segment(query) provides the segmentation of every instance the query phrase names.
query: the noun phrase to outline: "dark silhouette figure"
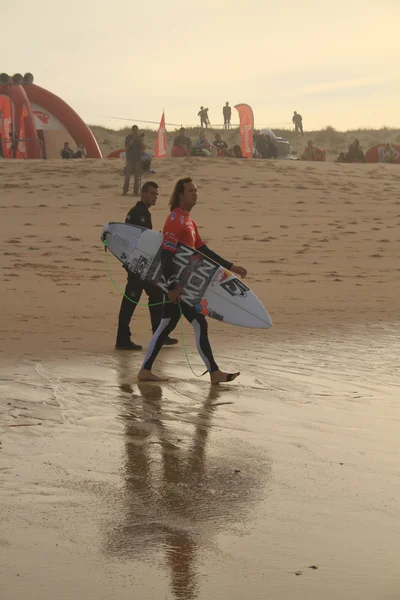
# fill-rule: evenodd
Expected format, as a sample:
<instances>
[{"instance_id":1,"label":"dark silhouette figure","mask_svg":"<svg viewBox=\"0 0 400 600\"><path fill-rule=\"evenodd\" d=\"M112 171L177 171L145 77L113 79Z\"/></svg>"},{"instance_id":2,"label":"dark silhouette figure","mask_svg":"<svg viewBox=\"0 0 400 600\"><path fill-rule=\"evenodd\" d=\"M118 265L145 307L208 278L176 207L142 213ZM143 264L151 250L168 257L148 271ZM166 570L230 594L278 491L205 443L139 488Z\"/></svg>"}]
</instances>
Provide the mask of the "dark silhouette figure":
<instances>
[{"instance_id":1,"label":"dark silhouette figure","mask_svg":"<svg viewBox=\"0 0 400 600\"><path fill-rule=\"evenodd\" d=\"M203 127L207 129L210 124L209 118L208 115L208 110L210 109L202 107L201 105L198 115L200 118L200 122L202 129Z\"/></svg>"},{"instance_id":2,"label":"dark silhouette figure","mask_svg":"<svg viewBox=\"0 0 400 600\"><path fill-rule=\"evenodd\" d=\"M300 133L303 134L303 121L302 116L295 111L292 118L292 121L295 126L295 131Z\"/></svg>"},{"instance_id":3,"label":"dark silhouette figure","mask_svg":"<svg viewBox=\"0 0 400 600\"><path fill-rule=\"evenodd\" d=\"M230 128L231 120L231 116L232 110L230 106L229 107L229 102L226 102L225 106L223 108L224 125L224 129L228 129Z\"/></svg>"}]
</instances>

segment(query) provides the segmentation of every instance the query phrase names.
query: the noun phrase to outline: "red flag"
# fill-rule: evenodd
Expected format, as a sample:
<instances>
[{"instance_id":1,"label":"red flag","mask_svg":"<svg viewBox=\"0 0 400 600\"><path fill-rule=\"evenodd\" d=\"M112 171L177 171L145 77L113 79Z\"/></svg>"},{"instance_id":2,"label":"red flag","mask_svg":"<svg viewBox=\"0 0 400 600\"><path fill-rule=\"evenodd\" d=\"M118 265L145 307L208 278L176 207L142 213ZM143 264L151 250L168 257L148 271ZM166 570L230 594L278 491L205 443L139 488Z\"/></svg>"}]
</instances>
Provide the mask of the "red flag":
<instances>
[{"instance_id":1,"label":"red flag","mask_svg":"<svg viewBox=\"0 0 400 600\"><path fill-rule=\"evenodd\" d=\"M254 117L252 108L246 104L240 104L235 106L239 114L240 120L240 129L242 152L243 156L248 158L252 158L253 140Z\"/></svg>"},{"instance_id":2,"label":"red flag","mask_svg":"<svg viewBox=\"0 0 400 600\"><path fill-rule=\"evenodd\" d=\"M11 137L12 129L12 117L11 102L9 97L4 95L0 95L0 109L1 131L1 139L3 154L4 158L12 158L12 141Z\"/></svg>"},{"instance_id":3,"label":"red flag","mask_svg":"<svg viewBox=\"0 0 400 600\"><path fill-rule=\"evenodd\" d=\"M167 158L167 145L166 134L165 121L164 110L161 119L157 136L155 152L155 158Z\"/></svg>"},{"instance_id":4,"label":"red flag","mask_svg":"<svg viewBox=\"0 0 400 600\"><path fill-rule=\"evenodd\" d=\"M18 136L20 141L18 142L17 151L15 158L23 159L27 159L27 150L26 143L24 138L26 137L25 132L25 120L28 114L25 104L22 108L20 117L19 134Z\"/></svg>"}]
</instances>

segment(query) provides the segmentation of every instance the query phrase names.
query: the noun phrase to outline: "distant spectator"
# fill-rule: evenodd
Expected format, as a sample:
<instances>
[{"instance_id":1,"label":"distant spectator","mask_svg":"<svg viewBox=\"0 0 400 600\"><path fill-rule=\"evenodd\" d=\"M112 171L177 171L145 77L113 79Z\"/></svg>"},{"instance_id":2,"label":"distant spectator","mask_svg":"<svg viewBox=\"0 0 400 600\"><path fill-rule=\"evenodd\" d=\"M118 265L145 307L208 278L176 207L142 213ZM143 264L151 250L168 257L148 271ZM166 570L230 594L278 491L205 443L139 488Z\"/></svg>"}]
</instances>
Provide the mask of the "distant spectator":
<instances>
[{"instance_id":1,"label":"distant spectator","mask_svg":"<svg viewBox=\"0 0 400 600\"><path fill-rule=\"evenodd\" d=\"M87 153L85 148L83 144L79 144L77 150L74 155L74 158L81 158L85 159L87 157Z\"/></svg>"},{"instance_id":2,"label":"distant spectator","mask_svg":"<svg viewBox=\"0 0 400 600\"><path fill-rule=\"evenodd\" d=\"M229 107L229 102L226 102L225 106L223 108L224 125L224 129L228 129L230 128L231 120L231 115L232 111L230 105Z\"/></svg>"},{"instance_id":3,"label":"distant spectator","mask_svg":"<svg viewBox=\"0 0 400 600\"><path fill-rule=\"evenodd\" d=\"M258 134L255 137L255 143L256 151L259 156L264 159L277 158L278 154L277 146L272 140L270 135Z\"/></svg>"},{"instance_id":4,"label":"distant spectator","mask_svg":"<svg viewBox=\"0 0 400 600\"><path fill-rule=\"evenodd\" d=\"M295 131L300 133L303 134L303 125L302 120L303 122L302 116L295 111L292 118L292 121L295 126Z\"/></svg>"},{"instance_id":5,"label":"distant spectator","mask_svg":"<svg viewBox=\"0 0 400 600\"><path fill-rule=\"evenodd\" d=\"M201 105L198 115L200 118L200 125L203 129L203 125L207 130L207 128L210 124L209 118L208 115L208 110L210 109L202 107Z\"/></svg>"},{"instance_id":6,"label":"distant spectator","mask_svg":"<svg viewBox=\"0 0 400 600\"><path fill-rule=\"evenodd\" d=\"M177 147L182 148L185 150L185 154L189 155L192 145L190 138L186 137L185 132L186 132L185 128L181 127L179 131L179 135L175 138L173 143L173 147Z\"/></svg>"},{"instance_id":7,"label":"distant spectator","mask_svg":"<svg viewBox=\"0 0 400 600\"><path fill-rule=\"evenodd\" d=\"M267 146L267 156L264 158L272 158L276 159L278 156L278 152L276 144L272 140L270 135L266 135L265 138L266 138Z\"/></svg>"},{"instance_id":8,"label":"distant spectator","mask_svg":"<svg viewBox=\"0 0 400 600\"><path fill-rule=\"evenodd\" d=\"M316 155L316 149L313 144L313 140L309 140L311 141L308 141L307 146L301 156L301 160L310 161L315 161Z\"/></svg>"},{"instance_id":9,"label":"distant spectator","mask_svg":"<svg viewBox=\"0 0 400 600\"><path fill-rule=\"evenodd\" d=\"M243 155L241 147L238 145L234 145L228 152L228 156L230 157L237 158L245 158Z\"/></svg>"},{"instance_id":10,"label":"distant spectator","mask_svg":"<svg viewBox=\"0 0 400 600\"><path fill-rule=\"evenodd\" d=\"M326 150L322 150L318 148L313 145L313 141L308 141L307 146L304 151L300 158L301 160L310 161L326 161Z\"/></svg>"},{"instance_id":11,"label":"distant spectator","mask_svg":"<svg viewBox=\"0 0 400 600\"><path fill-rule=\"evenodd\" d=\"M206 136L203 128L199 133L199 137L195 144L195 149L198 151L195 154L209 157L216 156L216 148L209 140Z\"/></svg>"},{"instance_id":12,"label":"distant spectator","mask_svg":"<svg viewBox=\"0 0 400 600\"><path fill-rule=\"evenodd\" d=\"M346 162L353 163L361 162L365 162L365 158L364 153L360 145L360 143L359 139L355 138L353 142L349 147L348 152L346 155Z\"/></svg>"},{"instance_id":13,"label":"distant spectator","mask_svg":"<svg viewBox=\"0 0 400 600\"><path fill-rule=\"evenodd\" d=\"M73 151L70 147L69 142L64 142L64 146L62 150L61 151L61 158L64 159L73 159L75 155Z\"/></svg>"},{"instance_id":14,"label":"distant spectator","mask_svg":"<svg viewBox=\"0 0 400 600\"><path fill-rule=\"evenodd\" d=\"M215 138L213 144L217 149L217 151L221 154L227 155L228 146L225 141L221 140L221 135L218 133L216 133Z\"/></svg>"},{"instance_id":15,"label":"distant spectator","mask_svg":"<svg viewBox=\"0 0 400 600\"><path fill-rule=\"evenodd\" d=\"M386 163L390 163L392 164L396 163L397 157L397 153L390 143L386 143L384 148L382 162Z\"/></svg>"},{"instance_id":16,"label":"distant spectator","mask_svg":"<svg viewBox=\"0 0 400 600\"><path fill-rule=\"evenodd\" d=\"M129 192L130 177L134 174L134 195L138 197L141 181L141 176L142 166L141 161L144 148L143 137L139 135L139 130L137 125L132 126L131 134L128 135L125 140L126 156L126 166L124 183L123 188L123 195L125 195Z\"/></svg>"},{"instance_id":17,"label":"distant spectator","mask_svg":"<svg viewBox=\"0 0 400 600\"><path fill-rule=\"evenodd\" d=\"M151 164L153 156L150 152L146 151L147 150L147 146L146 146L144 141L145 133L141 133L140 136L141 141L142 139L142 154L141 161L142 173L146 173L155 174L156 172L151 168Z\"/></svg>"}]
</instances>

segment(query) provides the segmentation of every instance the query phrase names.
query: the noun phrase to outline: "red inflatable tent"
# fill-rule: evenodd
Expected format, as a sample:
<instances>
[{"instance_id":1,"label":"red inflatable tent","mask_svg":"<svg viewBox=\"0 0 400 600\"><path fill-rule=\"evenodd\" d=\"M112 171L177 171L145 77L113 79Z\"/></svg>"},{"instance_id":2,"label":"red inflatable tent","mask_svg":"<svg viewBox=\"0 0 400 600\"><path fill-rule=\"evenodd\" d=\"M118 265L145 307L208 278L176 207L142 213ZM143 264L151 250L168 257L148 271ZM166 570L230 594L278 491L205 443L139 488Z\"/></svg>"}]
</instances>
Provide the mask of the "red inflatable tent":
<instances>
[{"instance_id":1,"label":"red inflatable tent","mask_svg":"<svg viewBox=\"0 0 400 600\"><path fill-rule=\"evenodd\" d=\"M101 152L95 139L90 129L73 109L59 97L45 89L33 84L33 76L27 73L24 77L18 74L11 77L3 73L0 77L0 119L1 147L4 158L60 158L60 152L65 141L69 141L72 147L82 144L86 148L87 158L102 158Z\"/></svg>"}]
</instances>

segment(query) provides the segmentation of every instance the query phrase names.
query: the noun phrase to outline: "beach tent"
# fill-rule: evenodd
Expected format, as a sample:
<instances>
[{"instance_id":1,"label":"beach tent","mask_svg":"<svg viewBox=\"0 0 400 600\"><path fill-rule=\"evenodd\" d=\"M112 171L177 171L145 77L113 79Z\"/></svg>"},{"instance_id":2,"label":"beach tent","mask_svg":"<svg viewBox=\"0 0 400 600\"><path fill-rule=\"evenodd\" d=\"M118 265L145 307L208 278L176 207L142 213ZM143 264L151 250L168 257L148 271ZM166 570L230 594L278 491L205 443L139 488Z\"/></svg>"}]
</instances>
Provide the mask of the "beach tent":
<instances>
[{"instance_id":1,"label":"beach tent","mask_svg":"<svg viewBox=\"0 0 400 600\"><path fill-rule=\"evenodd\" d=\"M380 143L382 144L377 144L368 149L365 155L366 163L372 163L384 162L391 163L400 164L400 145L396 144L390 144Z\"/></svg>"},{"instance_id":2,"label":"beach tent","mask_svg":"<svg viewBox=\"0 0 400 600\"><path fill-rule=\"evenodd\" d=\"M1 147L4 158L22 159L27 158L60 158L60 152L65 141L70 142L72 148L81 144L86 148L87 158L102 158L101 152L95 139L90 129L73 109L63 100L51 92L33 83L33 76L28 73L23 77L19 73L11 77L3 73L0 76L0 119Z\"/></svg>"}]
</instances>

